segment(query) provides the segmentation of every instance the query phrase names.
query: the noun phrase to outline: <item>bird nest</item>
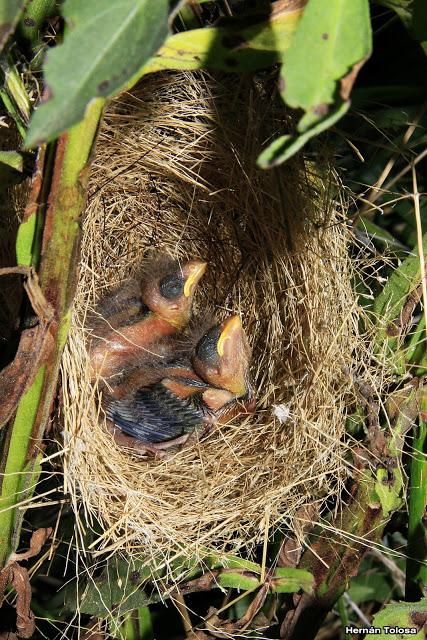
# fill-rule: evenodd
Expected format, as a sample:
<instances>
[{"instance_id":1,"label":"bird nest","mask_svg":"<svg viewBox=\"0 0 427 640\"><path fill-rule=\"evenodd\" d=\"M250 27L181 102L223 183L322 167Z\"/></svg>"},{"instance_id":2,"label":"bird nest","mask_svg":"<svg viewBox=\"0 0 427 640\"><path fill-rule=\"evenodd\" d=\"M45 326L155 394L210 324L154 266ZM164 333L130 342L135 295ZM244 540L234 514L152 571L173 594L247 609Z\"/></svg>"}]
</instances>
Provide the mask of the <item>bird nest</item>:
<instances>
[{"instance_id":1,"label":"bird nest","mask_svg":"<svg viewBox=\"0 0 427 640\"><path fill-rule=\"evenodd\" d=\"M96 151L83 231L81 268L72 327L62 362L65 483L78 511L83 504L87 524L102 522L103 534L97 526L94 544L99 552L130 549L141 551L146 558L202 557L206 550L248 552L276 525L296 532L328 496L338 493L347 474L343 439L346 415L356 400L348 371L358 367L362 348L357 332L357 311L351 280L347 228L331 197L331 173L298 159L268 172L256 168L256 157L268 141L291 126L280 100L271 99L274 80L260 78L214 77L199 73L168 73L147 77L136 89L112 101L107 108ZM252 369L258 404L254 414L215 428L210 434L159 459L139 455L116 444L106 428L96 386L91 383L85 318L100 297L138 271L151 250L178 258L200 258L208 261L208 271L196 291L195 310L213 309L216 319L240 313L253 350Z\"/></svg>"}]
</instances>

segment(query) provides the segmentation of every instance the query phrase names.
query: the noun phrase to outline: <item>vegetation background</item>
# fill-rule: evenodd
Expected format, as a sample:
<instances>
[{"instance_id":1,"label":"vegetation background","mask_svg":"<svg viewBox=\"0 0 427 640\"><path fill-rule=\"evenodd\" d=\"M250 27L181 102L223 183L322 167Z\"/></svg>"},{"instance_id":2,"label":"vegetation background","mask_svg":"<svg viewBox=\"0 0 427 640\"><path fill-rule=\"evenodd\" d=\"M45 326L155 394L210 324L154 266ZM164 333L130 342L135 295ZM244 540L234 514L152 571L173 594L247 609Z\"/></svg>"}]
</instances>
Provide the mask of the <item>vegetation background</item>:
<instances>
[{"instance_id":1,"label":"vegetation background","mask_svg":"<svg viewBox=\"0 0 427 640\"><path fill-rule=\"evenodd\" d=\"M3 268L1 272L1 400L0 595L4 598L0 618L1 637L74 637L77 632L130 639L210 637L345 638L344 626L395 625L417 629L417 638L424 638L427 617L426 424L427 401L423 381L427 370L424 251L427 246L426 151L427 130L427 4L421 0L279 0L275 2L243 0L175 2L171 0L34 0L27 2L0 0L1 188L5 197L0 226ZM388 346L395 359L394 391L398 391L410 380L415 390L399 400L394 429L404 439L399 447L386 427L386 408L380 411L386 455L365 486L352 486L353 495L368 502L376 482L386 477L387 492L374 496L388 516L387 525L376 528L374 545L355 561L352 538L335 563L322 572L309 557L297 568L315 574L316 581L289 587L290 573L276 574L275 594L251 564L222 583L226 595L214 585L204 592L200 581L194 593L177 597L178 606L157 601L148 590L138 589L130 609L103 623L105 594L94 588L85 605L72 599L75 576L74 515L61 490L60 472L42 472L36 445L43 437L49 423L73 295L80 228L75 221L83 211L93 145L105 100L134 85L143 74L166 68L209 69L248 74L265 68L278 75L278 88L295 119L295 134L285 133L266 148L257 161L266 171L301 151L312 161L329 149L350 205L347 219L355 237L354 259L366 259L365 277L354 284L367 311L392 323L398 317L407 329L403 343L379 328L377 339ZM11 222L11 203L34 171L35 175L23 218ZM347 425L350 432L366 444L370 410L364 409ZM344 521L347 534L367 535L361 514L352 509ZM210 608L223 609L221 633L206 629ZM407 483L387 476L390 458L406 469ZM114 557L108 565L99 568L100 576L122 575L121 559ZM299 624L286 628L285 613L302 606ZM10 291L19 290L18 303L12 305ZM292 594L303 586L307 599ZM48 440L45 455L56 452ZM326 504L325 513L333 514L333 504ZM317 550L320 556L328 551L325 544ZM272 558L278 544L268 551ZM40 251L48 235L49 245Z\"/></svg>"}]
</instances>

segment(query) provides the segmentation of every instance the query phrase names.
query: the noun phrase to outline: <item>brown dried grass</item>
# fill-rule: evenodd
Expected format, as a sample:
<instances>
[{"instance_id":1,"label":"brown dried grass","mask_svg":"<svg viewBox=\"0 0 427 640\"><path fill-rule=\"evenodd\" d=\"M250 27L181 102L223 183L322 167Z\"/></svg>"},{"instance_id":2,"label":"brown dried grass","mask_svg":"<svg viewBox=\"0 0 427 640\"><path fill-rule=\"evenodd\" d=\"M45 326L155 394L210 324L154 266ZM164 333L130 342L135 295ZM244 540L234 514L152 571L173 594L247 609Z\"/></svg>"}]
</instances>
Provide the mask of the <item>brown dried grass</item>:
<instances>
[{"instance_id":1,"label":"brown dried grass","mask_svg":"<svg viewBox=\"0 0 427 640\"><path fill-rule=\"evenodd\" d=\"M363 362L364 348L357 331L358 313L352 288L347 229L330 196L331 174L297 160L270 172L257 169L254 161L269 137L290 127L280 103L255 82L235 77L215 79L206 74L175 73L149 77L132 92L113 101L107 110L96 153L85 222L80 277L73 324L62 365L65 448L65 485L77 508L81 501L89 524L94 516L106 530L93 544L100 551L132 549L167 563L176 555L201 557L206 549L237 552L262 541L269 523L299 531L301 508L316 505L340 489L348 471L344 459L343 437L346 414L355 401L349 370L357 370ZM257 387L258 404L255 415L220 428L198 443L161 460L139 458L117 446L105 430L98 410L97 393L89 381L84 318L99 296L137 270L148 250L154 248L177 257L201 257L209 261L209 271L199 289L196 308L212 307L218 318L239 311L253 346L253 371Z\"/></svg>"}]
</instances>

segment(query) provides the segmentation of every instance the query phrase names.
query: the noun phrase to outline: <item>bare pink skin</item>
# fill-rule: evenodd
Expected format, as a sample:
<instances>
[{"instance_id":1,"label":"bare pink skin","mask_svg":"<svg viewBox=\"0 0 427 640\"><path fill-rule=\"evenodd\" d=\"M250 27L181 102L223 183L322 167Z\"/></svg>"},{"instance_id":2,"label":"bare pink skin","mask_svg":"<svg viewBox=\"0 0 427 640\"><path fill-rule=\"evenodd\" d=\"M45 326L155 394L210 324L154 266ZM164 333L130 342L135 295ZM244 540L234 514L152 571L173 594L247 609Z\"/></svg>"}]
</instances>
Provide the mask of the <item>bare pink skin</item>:
<instances>
[{"instance_id":1,"label":"bare pink skin","mask_svg":"<svg viewBox=\"0 0 427 640\"><path fill-rule=\"evenodd\" d=\"M113 330L95 346L91 350L91 364L95 375L106 379L124 370L131 357L137 355L142 350L148 354L155 353L155 345L158 340L176 332L176 328L167 321L153 314L132 325L119 329Z\"/></svg>"}]
</instances>

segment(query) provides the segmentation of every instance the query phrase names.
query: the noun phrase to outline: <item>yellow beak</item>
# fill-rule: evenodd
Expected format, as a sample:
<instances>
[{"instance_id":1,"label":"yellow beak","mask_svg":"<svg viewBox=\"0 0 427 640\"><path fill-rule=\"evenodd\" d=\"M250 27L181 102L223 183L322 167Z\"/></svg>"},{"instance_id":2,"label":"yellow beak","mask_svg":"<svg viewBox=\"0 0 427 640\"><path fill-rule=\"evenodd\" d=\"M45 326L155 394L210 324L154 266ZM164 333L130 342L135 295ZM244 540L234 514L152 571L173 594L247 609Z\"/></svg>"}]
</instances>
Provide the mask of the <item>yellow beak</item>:
<instances>
[{"instance_id":1,"label":"yellow beak","mask_svg":"<svg viewBox=\"0 0 427 640\"><path fill-rule=\"evenodd\" d=\"M183 268L183 274L186 279L184 286L184 296L188 298L192 295L197 284L205 272L207 267L207 263L199 261L189 261Z\"/></svg>"},{"instance_id":2,"label":"yellow beak","mask_svg":"<svg viewBox=\"0 0 427 640\"><path fill-rule=\"evenodd\" d=\"M234 338L237 332L241 333L242 329L242 323L240 317L237 315L229 317L223 324L223 328L217 343L217 351L220 357L224 356L225 349L225 345L227 341Z\"/></svg>"}]
</instances>

